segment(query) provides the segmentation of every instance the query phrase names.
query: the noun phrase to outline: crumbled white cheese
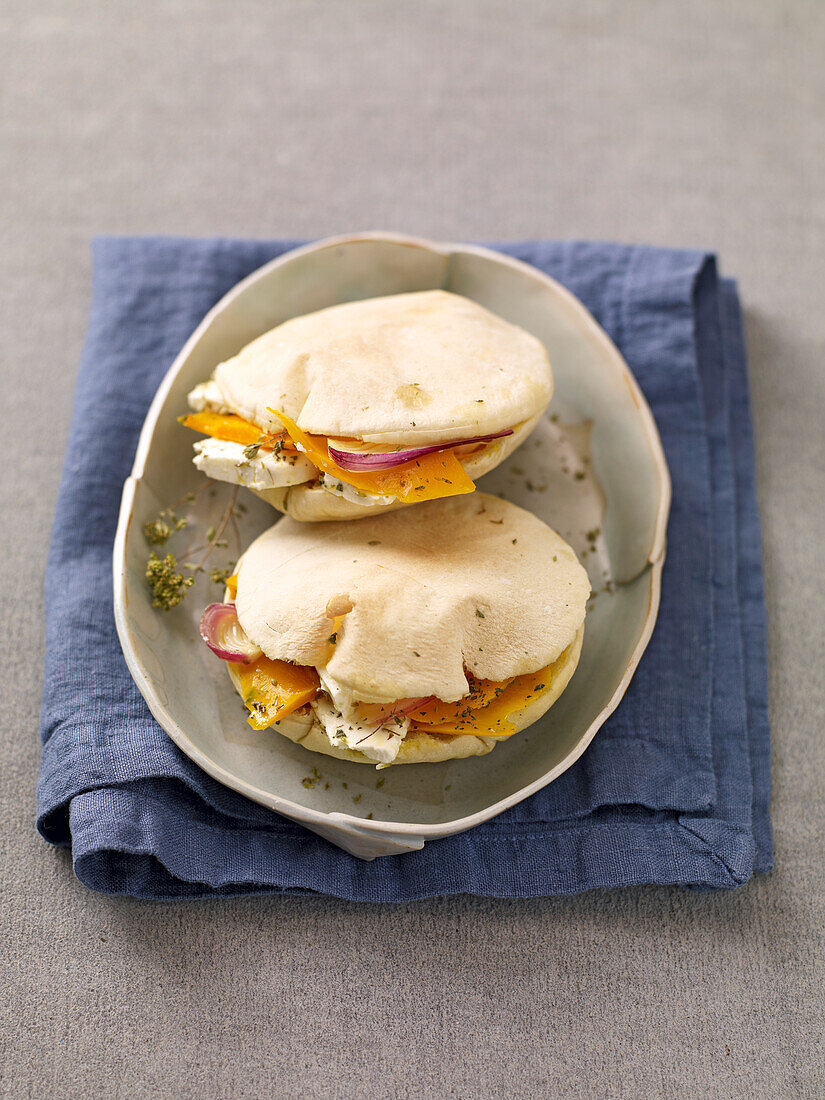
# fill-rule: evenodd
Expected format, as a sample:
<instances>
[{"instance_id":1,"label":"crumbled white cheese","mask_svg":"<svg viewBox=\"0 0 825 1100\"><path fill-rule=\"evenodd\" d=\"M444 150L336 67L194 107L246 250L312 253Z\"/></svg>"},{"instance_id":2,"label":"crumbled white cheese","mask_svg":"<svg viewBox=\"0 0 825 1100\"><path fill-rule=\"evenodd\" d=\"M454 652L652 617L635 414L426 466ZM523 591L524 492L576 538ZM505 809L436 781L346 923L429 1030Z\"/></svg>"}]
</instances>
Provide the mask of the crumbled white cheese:
<instances>
[{"instance_id":1,"label":"crumbled white cheese","mask_svg":"<svg viewBox=\"0 0 825 1100\"><path fill-rule=\"evenodd\" d=\"M368 723L359 722L353 708L343 712L323 693L310 703L315 715L333 746L340 746L362 753L379 764L388 764L394 761L409 727L409 719L405 717L390 718L386 724L377 726L374 720Z\"/></svg>"},{"instance_id":2,"label":"crumbled white cheese","mask_svg":"<svg viewBox=\"0 0 825 1100\"><path fill-rule=\"evenodd\" d=\"M365 506L373 506L393 503L396 499L394 495L369 494L357 489L353 486L333 475L321 473L318 482L319 486L333 495L341 497L351 502Z\"/></svg>"},{"instance_id":3,"label":"crumbled white cheese","mask_svg":"<svg viewBox=\"0 0 825 1100\"><path fill-rule=\"evenodd\" d=\"M387 764L395 760L401 744L409 729L409 719L404 716L393 716L381 725L375 719L376 706L360 703L353 698L351 689L341 684L324 668L319 668L318 672L324 692L312 704L319 721L333 745L338 744L363 753L380 764ZM392 702L378 705L382 710Z\"/></svg>"},{"instance_id":4,"label":"crumbled white cheese","mask_svg":"<svg viewBox=\"0 0 825 1100\"><path fill-rule=\"evenodd\" d=\"M270 451L258 450L254 457L246 457L243 444L209 438L195 443L194 465L208 477L257 490L264 490L300 484L314 478L317 471L313 464L303 456L283 452L276 454Z\"/></svg>"},{"instance_id":5,"label":"crumbled white cheese","mask_svg":"<svg viewBox=\"0 0 825 1100\"><path fill-rule=\"evenodd\" d=\"M222 414L227 414L233 411L225 405L222 394L216 382L211 379L198 385L189 393L187 398L189 406L193 411L198 412L206 410Z\"/></svg>"}]
</instances>

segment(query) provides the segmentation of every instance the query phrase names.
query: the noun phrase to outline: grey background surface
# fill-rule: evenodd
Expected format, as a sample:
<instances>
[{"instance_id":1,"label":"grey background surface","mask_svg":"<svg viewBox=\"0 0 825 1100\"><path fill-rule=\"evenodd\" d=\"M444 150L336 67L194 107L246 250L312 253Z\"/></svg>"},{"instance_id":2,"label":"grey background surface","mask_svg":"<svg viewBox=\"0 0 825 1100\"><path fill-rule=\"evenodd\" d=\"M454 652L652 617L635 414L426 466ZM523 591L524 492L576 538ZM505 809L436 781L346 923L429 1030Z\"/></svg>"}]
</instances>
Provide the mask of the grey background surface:
<instances>
[{"instance_id":1,"label":"grey background surface","mask_svg":"<svg viewBox=\"0 0 825 1100\"><path fill-rule=\"evenodd\" d=\"M0 1089L10 1097L821 1097L825 1092L823 1032L825 692L823 612L825 341L825 5L787 2L455 3L380 0L202 3L0 0L0 183L3 201L0 336L3 393L0 538L5 579L0 787L2 1015ZM731 895L650 888L546 900L496 901L457 897L388 908L296 897L165 905L95 896L75 882L67 854L49 849L33 831L42 645L42 573L89 299L89 237L104 232L309 236L381 227L455 240L574 236L714 248L739 283L747 311L769 620L776 871Z\"/></svg>"}]
</instances>

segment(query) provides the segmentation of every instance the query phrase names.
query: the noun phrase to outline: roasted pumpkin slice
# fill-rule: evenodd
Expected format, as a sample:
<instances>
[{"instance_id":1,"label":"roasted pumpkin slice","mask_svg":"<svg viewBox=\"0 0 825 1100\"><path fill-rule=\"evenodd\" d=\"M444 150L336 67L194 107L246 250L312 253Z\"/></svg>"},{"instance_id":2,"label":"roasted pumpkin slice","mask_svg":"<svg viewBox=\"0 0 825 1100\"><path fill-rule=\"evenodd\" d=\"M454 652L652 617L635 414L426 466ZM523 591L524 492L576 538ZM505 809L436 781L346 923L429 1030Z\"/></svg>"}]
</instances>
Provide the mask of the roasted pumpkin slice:
<instances>
[{"instance_id":1,"label":"roasted pumpkin slice","mask_svg":"<svg viewBox=\"0 0 825 1100\"><path fill-rule=\"evenodd\" d=\"M246 445L260 444L262 450L273 450L277 443L291 450L295 449L290 440L281 433L264 433L260 427L234 414L222 414L206 411L185 415L179 418L180 422L187 427L217 439Z\"/></svg>"},{"instance_id":2,"label":"roasted pumpkin slice","mask_svg":"<svg viewBox=\"0 0 825 1100\"><path fill-rule=\"evenodd\" d=\"M389 469L366 472L345 470L329 456L327 437L309 434L303 431L284 413L269 409L283 424L291 440L302 449L318 469L370 495L390 495L405 503L410 503L470 493L475 490L475 485L456 456L450 451L434 452Z\"/></svg>"},{"instance_id":3,"label":"roasted pumpkin slice","mask_svg":"<svg viewBox=\"0 0 825 1100\"><path fill-rule=\"evenodd\" d=\"M461 700L447 703L437 699L431 699L420 708L409 713L410 722L428 732L457 735L468 734L488 737L507 738L517 731L509 716L520 711L547 688L551 682L555 666L551 664L540 670L502 682L470 679L471 692Z\"/></svg>"},{"instance_id":4,"label":"roasted pumpkin slice","mask_svg":"<svg viewBox=\"0 0 825 1100\"><path fill-rule=\"evenodd\" d=\"M262 656L252 664L233 663L232 666L238 677L243 701L250 713L249 724L256 730L264 729L313 700L321 687L315 668L296 665Z\"/></svg>"}]
</instances>

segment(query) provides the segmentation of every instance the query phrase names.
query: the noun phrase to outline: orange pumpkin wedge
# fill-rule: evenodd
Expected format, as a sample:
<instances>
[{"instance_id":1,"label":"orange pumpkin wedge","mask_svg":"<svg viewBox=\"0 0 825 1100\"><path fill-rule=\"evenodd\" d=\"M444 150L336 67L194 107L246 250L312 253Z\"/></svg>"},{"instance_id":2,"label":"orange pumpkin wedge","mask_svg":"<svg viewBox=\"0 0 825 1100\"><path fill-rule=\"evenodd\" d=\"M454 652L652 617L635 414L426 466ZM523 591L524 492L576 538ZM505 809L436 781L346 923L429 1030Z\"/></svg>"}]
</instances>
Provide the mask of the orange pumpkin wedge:
<instances>
[{"instance_id":1,"label":"orange pumpkin wedge","mask_svg":"<svg viewBox=\"0 0 825 1100\"><path fill-rule=\"evenodd\" d=\"M222 414L206 411L185 415L179 418L180 423L187 427L217 439L247 445L261 443L261 450L272 450L277 440L284 442L284 435L266 433L258 426L234 414ZM288 438L286 444L289 450L295 450Z\"/></svg>"},{"instance_id":2,"label":"orange pumpkin wedge","mask_svg":"<svg viewBox=\"0 0 825 1100\"><path fill-rule=\"evenodd\" d=\"M282 423L293 442L301 447L312 463L325 473L370 495L390 495L405 503L410 503L470 493L475 490L475 485L456 456L451 451L435 452L389 469L366 472L345 470L330 457L326 437L308 434L302 430L285 414L274 409L269 409Z\"/></svg>"},{"instance_id":3,"label":"orange pumpkin wedge","mask_svg":"<svg viewBox=\"0 0 825 1100\"><path fill-rule=\"evenodd\" d=\"M427 732L456 735L467 734L490 737L507 738L517 731L509 716L521 710L551 683L555 665L551 664L535 672L501 682L470 679L471 692L461 700L447 703L434 698L408 714L412 723Z\"/></svg>"},{"instance_id":4,"label":"orange pumpkin wedge","mask_svg":"<svg viewBox=\"0 0 825 1100\"><path fill-rule=\"evenodd\" d=\"M250 712L249 723L255 730L263 730L311 701L320 690L320 681L314 668L296 665L263 656L251 664L232 663L232 667L238 676L244 704Z\"/></svg>"}]
</instances>

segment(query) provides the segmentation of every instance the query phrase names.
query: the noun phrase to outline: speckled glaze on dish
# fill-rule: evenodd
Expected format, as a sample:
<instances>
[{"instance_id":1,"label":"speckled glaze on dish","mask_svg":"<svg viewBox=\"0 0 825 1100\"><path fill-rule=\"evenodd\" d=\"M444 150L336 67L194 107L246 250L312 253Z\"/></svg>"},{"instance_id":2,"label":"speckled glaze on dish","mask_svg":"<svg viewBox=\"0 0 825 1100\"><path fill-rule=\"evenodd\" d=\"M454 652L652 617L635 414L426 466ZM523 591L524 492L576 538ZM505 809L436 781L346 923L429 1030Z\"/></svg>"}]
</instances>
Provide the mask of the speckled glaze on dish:
<instances>
[{"instance_id":1,"label":"speckled glaze on dish","mask_svg":"<svg viewBox=\"0 0 825 1100\"><path fill-rule=\"evenodd\" d=\"M483 248L437 244L392 234L374 233L329 239L293 251L262 267L229 292L205 317L169 370L147 414L131 475L125 484L114 551L115 622L129 669L155 717L183 752L217 780L308 828L364 860L421 848L426 840L465 830L494 816L552 782L580 756L623 695L651 635L658 609L671 483L651 411L617 349L579 301L557 283L530 266ZM546 417L519 450L478 484L538 514L572 544L588 569L593 589L580 664L563 696L537 724L497 746L491 755L444 763L382 769L314 755L271 731L253 732L224 668L198 639L197 618L216 590L201 579L182 605L168 614L154 610L143 574L149 550L142 535L142 524L203 481L191 464L192 436L176 423L191 388L252 339L290 317L348 300L440 287L464 295L535 334L548 347L557 390ZM278 518L272 509L245 493L246 512L240 519L239 543L243 546ZM214 496L201 492L192 513L192 531L211 522L210 508L219 509L230 488L216 484Z\"/></svg>"}]
</instances>

